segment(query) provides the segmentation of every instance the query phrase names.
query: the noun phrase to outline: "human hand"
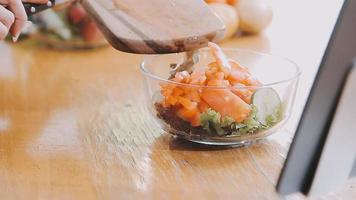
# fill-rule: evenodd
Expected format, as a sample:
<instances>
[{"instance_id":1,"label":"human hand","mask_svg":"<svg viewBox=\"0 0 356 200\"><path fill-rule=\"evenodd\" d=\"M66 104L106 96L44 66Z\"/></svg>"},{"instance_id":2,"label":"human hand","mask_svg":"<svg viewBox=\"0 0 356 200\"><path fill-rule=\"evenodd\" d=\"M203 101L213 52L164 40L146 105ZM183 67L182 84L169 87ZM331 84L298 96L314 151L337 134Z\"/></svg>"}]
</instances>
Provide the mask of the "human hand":
<instances>
[{"instance_id":1,"label":"human hand","mask_svg":"<svg viewBox=\"0 0 356 200\"><path fill-rule=\"evenodd\" d=\"M7 35L9 33L13 36L13 40L16 41L25 25L26 25L27 19L27 15L26 15L24 7L22 3L23 2L29 3L44 4L48 2L48 0L0 0L0 40L4 39Z\"/></svg>"}]
</instances>

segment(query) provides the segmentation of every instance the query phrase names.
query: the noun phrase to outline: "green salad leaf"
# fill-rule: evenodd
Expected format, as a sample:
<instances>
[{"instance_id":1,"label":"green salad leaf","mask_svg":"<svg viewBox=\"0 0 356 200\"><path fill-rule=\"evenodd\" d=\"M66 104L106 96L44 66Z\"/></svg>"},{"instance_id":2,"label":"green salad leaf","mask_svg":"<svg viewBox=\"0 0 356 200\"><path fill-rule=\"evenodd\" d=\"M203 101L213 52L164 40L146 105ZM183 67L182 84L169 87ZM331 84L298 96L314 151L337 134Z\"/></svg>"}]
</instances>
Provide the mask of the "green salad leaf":
<instances>
[{"instance_id":1,"label":"green salad leaf","mask_svg":"<svg viewBox=\"0 0 356 200\"><path fill-rule=\"evenodd\" d=\"M275 124L280 121L280 118L281 120L283 114L282 111L282 105L279 105L276 109L274 113L275 114L271 114L267 116L266 117L266 122L268 126L271 126Z\"/></svg>"},{"instance_id":2,"label":"green salad leaf","mask_svg":"<svg viewBox=\"0 0 356 200\"><path fill-rule=\"evenodd\" d=\"M200 118L203 129L209 133L209 134L213 134L215 133L219 135L224 135L225 133L226 132L222 129L221 122L221 114L211 109L208 109L208 110L200 115Z\"/></svg>"},{"instance_id":3,"label":"green salad leaf","mask_svg":"<svg viewBox=\"0 0 356 200\"><path fill-rule=\"evenodd\" d=\"M250 115L247 119L240 123L236 122L233 118L229 117L221 117L220 113L219 113L214 110L209 108L209 109L200 115L200 119L202 127L206 131L210 134L214 135L216 134L220 136L225 135L239 135L249 133L253 133L259 130L266 129L272 126L277 123L280 119L281 115L280 114L276 115L272 115L268 116L266 120L267 120L268 124L264 125L258 121L257 116L257 109L255 105L251 105L252 109ZM277 112L280 113L282 112Z\"/></svg>"},{"instance_id":4,"label":"green salad leaf","mask_svg":"<svg viewBox=\"0 0 356 200\"><path fill-rule=\"evenodd\" d=\"M252 107L252 109L249 117L241 123L236 123L234 132L237 132L234 134L239 134L252 133L258 130L259 129L264 127L257 119L256 115L257 113L257 109L255 106L251 105Z\"/></svg>"}]
</instances>

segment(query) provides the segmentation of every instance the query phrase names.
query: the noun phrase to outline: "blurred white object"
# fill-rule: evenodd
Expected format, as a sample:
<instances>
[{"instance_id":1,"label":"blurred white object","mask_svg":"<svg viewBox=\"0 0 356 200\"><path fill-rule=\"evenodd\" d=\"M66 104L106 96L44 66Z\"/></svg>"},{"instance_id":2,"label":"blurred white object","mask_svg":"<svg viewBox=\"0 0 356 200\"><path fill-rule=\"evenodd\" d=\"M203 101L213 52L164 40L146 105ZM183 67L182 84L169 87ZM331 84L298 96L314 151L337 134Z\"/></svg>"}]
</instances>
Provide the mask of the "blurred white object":
<instances>
[{"instance_id":1,"label":"blurred white object","mask_svg":"<svg viewBox=\"0 0 356 200\"><path fill-rule=\"evenodd\" d=\"M62 39L67 40L71 39L72 38L72 34L70 30L71 29L68 29L63 21L53 10L49 9L49 10L44 11L37 14L40 19L46 22L46 28L47 30L51 30L58 34Z\"/></svg>"},{"instance_id":2,"label":"blurred white object","mask_svg":"<svg viewBox=\"0 0 356 200\"><path fill-rule=\"evenodd\" d=\"M241 30L247 33L251 33L253 34L261 32L264 29L269 25L272 19L273 14L273 10L270 4L267 0L239 0L239 1L236 5L237 10L239 14L240 20L240 26Z\"/></svg>"},{"instance_id":3,"label":"blurred white object","mask_svg":"<svg viewBox=\"0 0 356 200\"><path fill-rule=\"evenodd\" d=\"M209 5L210 9L219 17L226 27L225 35L223 40L227 39L233 36L236 32L238 28L239 24L239 19L238 14L235 8L231 6L224 3L212 3L210 4Z\"/></svg>"}]
</instances>

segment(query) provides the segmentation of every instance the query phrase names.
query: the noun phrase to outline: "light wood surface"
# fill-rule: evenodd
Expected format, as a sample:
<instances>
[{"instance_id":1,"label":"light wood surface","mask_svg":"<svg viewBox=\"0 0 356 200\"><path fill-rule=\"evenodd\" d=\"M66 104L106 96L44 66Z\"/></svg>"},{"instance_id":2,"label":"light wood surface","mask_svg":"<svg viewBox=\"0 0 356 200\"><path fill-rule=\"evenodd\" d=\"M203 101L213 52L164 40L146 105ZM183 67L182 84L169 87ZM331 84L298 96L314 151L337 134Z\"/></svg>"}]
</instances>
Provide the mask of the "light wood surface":
<instances>
[{"instance_id":1,"label":"light wood surface","mask_svg":"<svg viewBox=\"0 0 356 200\"><path fill-rule=\"evenodd\" d=\"M281 55L296 61L301 67L303 71L293 116L286 127L265 141L250 147L221 149L211 148L173 139L158 128L153 122L146 110L141 77L138 66L143 56L126 54L107 48L92 51L70 52L59 52L34 48L19 44L0 43L0 199L7 199L251 199L280 199L274 188L288 149L296 125L336 17L342 1L274 0L275 13L273 22L263 35L235 38L222 44L226 47L241 47ZM321 199L356 199L355 181L350 181L344 190L327 195ZM288 196L288 199L305 199L299 194ZM317 7L319 14L314 14Z\"/></svg>"},{"instance_id":2,"label":"light wood surface","mask_svg":"<svg viewBox=\"0 0 356 200\"><path fill-rule=\"evenodd\" d=\"M173 53L192 50L206 46L208 41L218 41L223 38L225 28L223 24L219 19L202 0L151 0L147 1L137 0L82 0L80 1L85 9L93 18L100 29L113 47L122 51L134 53L144 53L148 54L157 53Z\"/></svg>"}]
</instances>

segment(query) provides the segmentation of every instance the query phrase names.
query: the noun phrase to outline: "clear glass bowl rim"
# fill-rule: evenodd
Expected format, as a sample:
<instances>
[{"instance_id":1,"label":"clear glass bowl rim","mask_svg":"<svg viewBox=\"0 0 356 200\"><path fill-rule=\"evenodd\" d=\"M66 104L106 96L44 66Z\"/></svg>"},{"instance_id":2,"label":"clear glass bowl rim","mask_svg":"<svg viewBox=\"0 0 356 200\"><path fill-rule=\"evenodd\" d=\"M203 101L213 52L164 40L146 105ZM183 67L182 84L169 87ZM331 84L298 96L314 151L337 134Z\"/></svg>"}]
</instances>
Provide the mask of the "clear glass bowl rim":
<instances>
[{"instance_id":1,"label":"clear glass bowl rim","mask_svg":"<svg viewBox=\"0 0 356 200\"><path fill-rule=\"evenodd\" d=\"M259 85L261 86L237 86L239 87L233 86L206 86L190 84L185 83L181 83L163 78L148 71L145 66L148 61L155 58L167 55L173 55L171 54L155 55L151 55L145 56L140 66L141 71L144 75L156 80L181 86L190 87L202 88L217 89L249 89L264 88L274 86L285 83L290 82L299 78L301 74L301 70L299 66L293 61L285 57L266 53L263 53L248 49L236 48L223 48L221 49L225 52L230 51L251 53L257 55L264 56L273 57L284 60L288 62L294 66L295 72L292 77L287 78L285 79L270 83ZM204 52L209 51L209 49L201 49L200 52ZM177 55L182 53L175 53Z\"/></svg>"}]
</instances>

